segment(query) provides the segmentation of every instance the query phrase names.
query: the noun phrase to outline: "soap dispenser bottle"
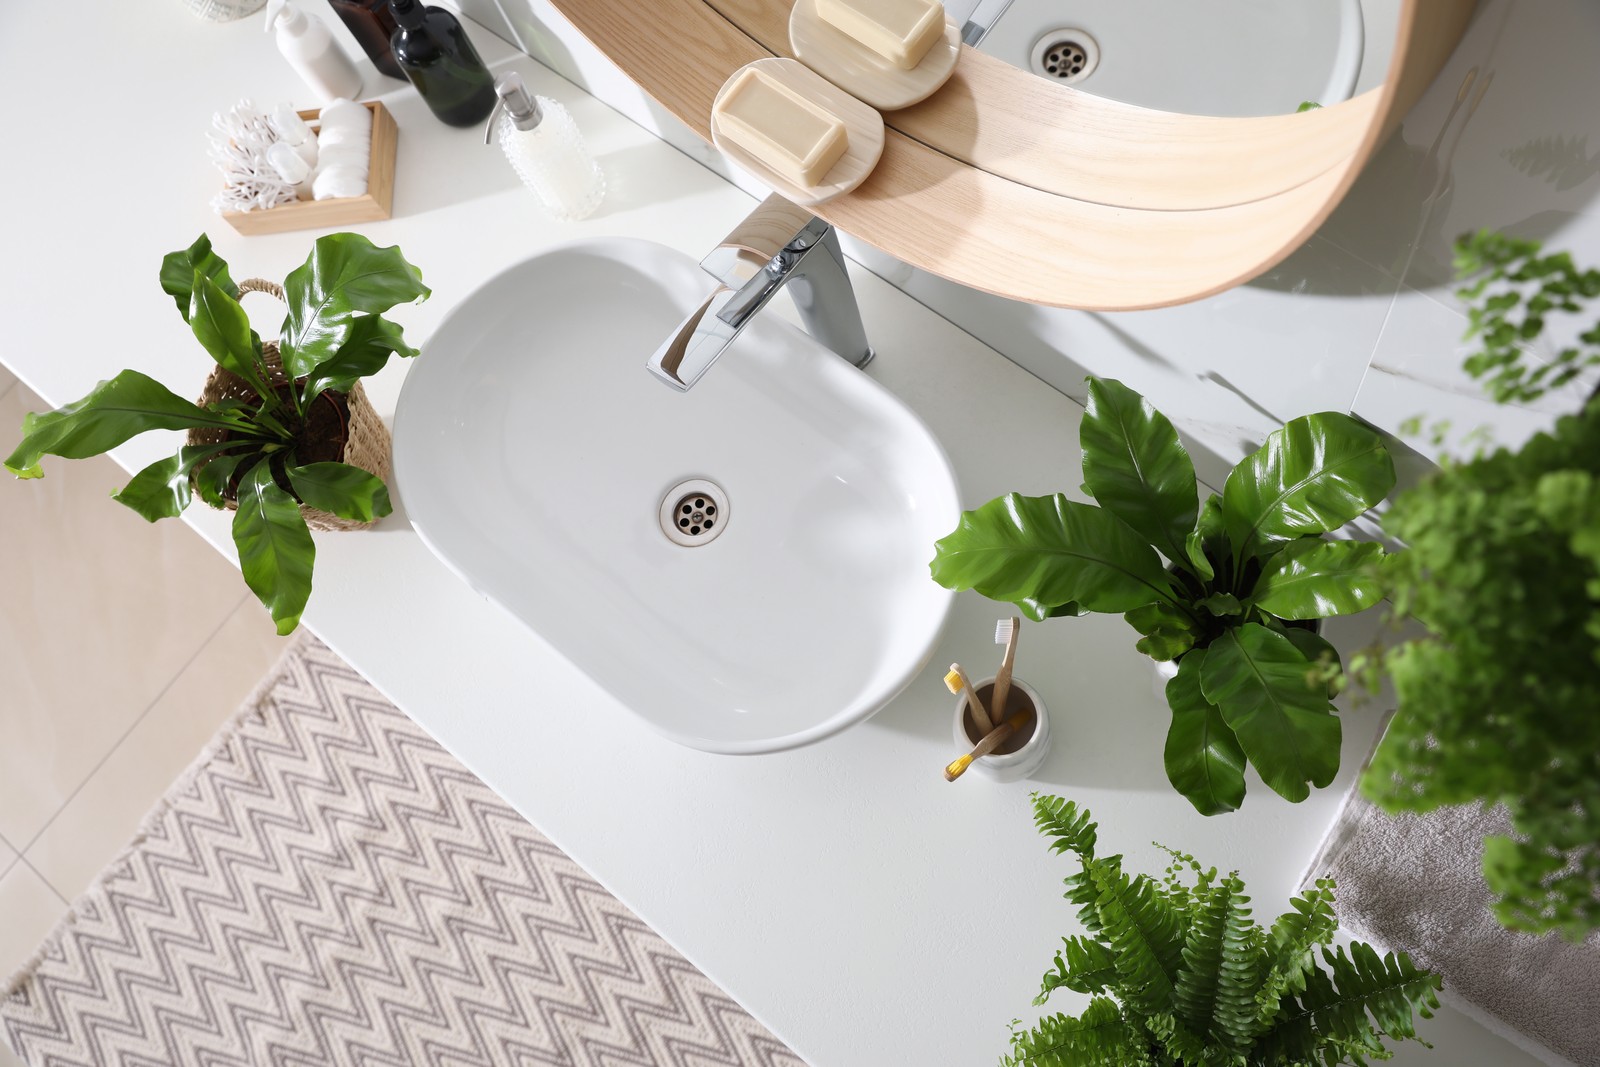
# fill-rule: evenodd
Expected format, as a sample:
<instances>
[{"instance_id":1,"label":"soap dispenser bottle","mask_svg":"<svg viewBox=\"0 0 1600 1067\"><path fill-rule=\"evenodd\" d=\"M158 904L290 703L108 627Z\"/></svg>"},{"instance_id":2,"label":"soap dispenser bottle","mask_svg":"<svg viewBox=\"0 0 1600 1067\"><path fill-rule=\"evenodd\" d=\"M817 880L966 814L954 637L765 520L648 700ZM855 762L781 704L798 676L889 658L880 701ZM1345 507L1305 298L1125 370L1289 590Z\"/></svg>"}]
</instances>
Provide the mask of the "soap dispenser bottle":
<instances>
[{"instance_id":1,"label":"soap dispenser bottle","mask_svg":"<svg viewBox=\"0 0 1600 1067\"><path fill-rule=\"evenodd\" d=\"M301 77L326 103L338 98L358 99L361 88L361 77L355 66L339 47L328 29L322 22L291 5L288 0L270 0L267 8L265 29L269 32L276 31L276 42L280 52Z\"/></svg>"},{"instance_id":2,"label":"soap dispenser bottle","mask_svg":"<svg viewBox=\"0 0 1600 1067\"><path fill-rule=\"evenodd\" d=\"M427 7L416 0L390 0L390 9L398 26L392 38L392 48L396 61L438 119L451 126L470 126L482 121L492 111L496 100L492 77L455 16L440 8Z\"/></svg>"},{"instance_id":3,"label":"soap dispenser bottle","mask_svg":"<svg viewBox=\"0 0 1600 1067\"><path fill-rule=\"evenodd\" d=\"M520 76L514 72L501 73L493 86L498 99L485 133L485 144L496 130L500 145L520 179L539 197L548 214L563 221L574 221L591 215L605 196L604 175L587 150L579 130L569 111L557 100L528 93Z\"/></svg>"}]
</instances>

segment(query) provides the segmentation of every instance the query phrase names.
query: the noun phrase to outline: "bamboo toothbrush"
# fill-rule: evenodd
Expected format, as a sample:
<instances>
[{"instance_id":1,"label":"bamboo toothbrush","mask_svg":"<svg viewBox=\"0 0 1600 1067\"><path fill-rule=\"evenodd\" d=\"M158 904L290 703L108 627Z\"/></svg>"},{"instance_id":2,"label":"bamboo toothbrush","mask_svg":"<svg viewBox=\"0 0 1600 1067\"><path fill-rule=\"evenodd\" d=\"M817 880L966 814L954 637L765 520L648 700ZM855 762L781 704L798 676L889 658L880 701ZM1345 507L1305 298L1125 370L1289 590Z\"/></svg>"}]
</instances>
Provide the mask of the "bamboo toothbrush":
<instances>
[{"instance_id":1,"label":"bamboo toothbrush","mask_svg":"<svg viewBox=\"0 0 1600 1067\"><path fill-rule=\"evenodd\" d=\"M962 775L975 760L989 754L1025 723L1033 714L1032 707L1025 707L1017 712L993 730L987 733L974 749L969 753L959 757L946 766L944 773L946 780L953 782Z\"/></svg>"},{"instance_id":2,"label":"bamboo toothbrush","mask_svg":"<svg viewBox=\"0 0 1600 1067\"><path fill-rule=\"evenodd\" d=\"M995 643L1005 645L1003 660L994 682L991 700L992 719L997 722L1003 718L1010 692L1013 667L1020 627L1020 617L998 620L995 630Z\"/></svg>"},{"instance_id":3,"label":"bamboo toothbrush","mask_svg":"<svg viewBox=\"0 0 1600 1067\"><path fill-rule=\"evenodd\" d=\"M945 683L951 694L964 693L975 724L981 734L986 734L994 729L994 722L978 697L968 677L958 663L952 663L949 671L945 677Z\"/></svg>"}]
</instances>

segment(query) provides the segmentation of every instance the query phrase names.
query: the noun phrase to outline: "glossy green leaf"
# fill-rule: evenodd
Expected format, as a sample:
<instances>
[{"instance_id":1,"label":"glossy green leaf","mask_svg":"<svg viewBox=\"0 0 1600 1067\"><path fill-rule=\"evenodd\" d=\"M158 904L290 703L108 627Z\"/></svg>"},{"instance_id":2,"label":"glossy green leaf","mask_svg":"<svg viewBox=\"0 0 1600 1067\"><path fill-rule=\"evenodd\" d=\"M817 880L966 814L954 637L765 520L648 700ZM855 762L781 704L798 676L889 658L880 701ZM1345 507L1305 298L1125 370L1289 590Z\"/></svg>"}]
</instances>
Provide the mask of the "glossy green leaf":
<instances>
[{"instance_id":1,"label":"glossy green leaf","mask_svg":"<svg viewBox=\"0 0 1600 1067\"><path fill-rule=\"evenodd\" d=\"M160 283L163 290L175 299L180 313L187 322L190 315L193 279L198 273L214 281L228 296L238 299L239 291L229 276L227 264L214 253L208 236L203 234L187 249L170 253L163 258L160 274Z\"/></svg>"},{"instance_id":2,"label":"glossy green leaf","mask_svg":"<svg viewBox=\"0 0 1600 1067\"><path fill-rule=\"evenodd\" d=\"M1086 413L1079 427L1084 481L1098 504L1121 519L1174 562L1185 561L1187 537L1197 524L1198 498L1194 466L1170 421L1137 393L1116 380L1090 378Z\"/></svg>"},{"instance_id":3,"label":"glossy green leaf","mask_svg":"<svg viewBox=\"0 0 1600 1067\"><path fill-rule=\"evenodd\" d=\"M1331 541L1310 538L1291 542L1269 560L1251 595L1258 607L1286 620L1308 620L1350 614L1370 608L1381 600L1385 592L1379 568L1384 554L1381 545L1371 542Z\"/></svg>"},{"instance_id":4,"label":"glossy green leaf","mask_svg":"<svg viewBox=\"0 0 1600 1067\"><path fill-rule=\"evenodd\" d=\"M194 336L217 364L245 381L264 400L273 397L263 378L261 343L238 300L224 292L215 282L196 271L188 319Z\"/></svg>"},{"instance_id":5,"label":"glossy green leaf","mask_svg":"<svg viewBox=\"0 0 1600 1067\"><path fill-rule=\"evenodd\" d=\"M100 382L88 396L49 413L29 413L22 422L23 440L5 462L6 468L21 478L40 477L39 459L47 454L76 459L99 455L150 429L178 430L192 427L237 428L238 423L227 416L213 414L174 394L159 383L136 371L126 370L111 379Z\"/></svg>"},{"instance_id":6,"label":"glossy green leaf","mask_svg":"<svg viewBox=\"0 0 1600 1067\"><path fill-rule=\"evenodd\" d=\"M1309 679L1311 664L1290 639L1259 624L1249 623L1226 632L1208 646L1200 678L1203 696L1220 709L1223 719L1266 784L1291 802L1300 802L1309 795L1308 783L1319 788L1328 785L1337 773L1340 757L1341 724L1328 703L1325 689Z\"/></svg>"},{"instance_id":7,"label":"glossy green leaf","mask_svg":"<svg viewBox=\"0 0 1600 1067\"><path fill-rule=\"evenodd\" d=\"M1210 557L1221 559L1227 557L1227 546L1221 499L1217 494L1209 496L1200 510L1195 529L1188 534L1185 544L1185 561L1173 561L1181 566L1186 562L1189 570L1204 582L1211 582L1215 577L1215 569Z\"/></svg>"},{"instance_id":8,"label":"glossy green leaf","mask_svg":"<svg viewBox=\"0 0 1600 1067\"><path fill-rule=\"evenodd\" d=\"M295 500L274 482L270 463L262 462L253 467L240 483L232 531L245 581L272 615L281 636L294 631L310 595L315 545Z\"/></svg>"},{"instance_id":9,"label":"glossy green leaf","mask_svg":"<svg viewBox=\"0 0 1600 1067\"><path fill-rule=\"evenodd\" d=\"M1235 734L1225 722L1219 709L1206 698L1201 687L1201 676L1208 649L1196 649L1180 661L1177 675L1167 682L1166 695L1173 716L1164 751L1165 768L1170 782L1203 816L1235 811L1242 805L1246 790L1244 778L1245 754Z\"/></svg>"},{"instance_id":10,"label":"glossy green leaf","mask_svg":"<svg viewBox=\"0 0 1600 1067\"><path fill-rule=\"evenodd\" d=\"M172 456L156 461L137 473L123 489L112 494L113 498L152 522L162 518L178 517L191 501L191 475L196 465L230 447L239 447L234 441L204 446L185 446Z\"/></svg>"},{"instance_id":11,"label":"glossy green leaf","mask_svg":"<svg viewBox=\"0 0 1600 1067\"><path fill-rule=\"evenodd\" d=\"M1169 602L1155 602L1124 613L1124 620L1143 636L1137 644L1138 651L1162 662L1173 660L1192 648L1199 632L1196 622L1186 611Z\"/></svg>"},{"instance_id":12,"label":"glossy green leaf","mask_svg":"<svg viewBox=\"0 0 1600 1067\"><path fill-rule=\"evenodd\" d=\"M1033 600L1049 606L1074 602L1092 612L1123 612L1171 596L1170 582L1155 551L1142 538L1113 515L1097 507L1068 500L1064 495L1031 498L1011 493L962 514L959 528L936 543L936 554L930 569L935 582L955 590L971 588L992 599L1013 603Z\"/></svg>"},{"instance_id":13,"label":"glossy green leaf","mask_svg":"<svg viewBox=\"0 0 1600 1067\"><path fill-rule=\"evenodd\" d=\"M1074 602L1058 605L1049 605L1032 598L1025 598L1014 603L1023 616L1033 621L1042 622L1052 618L1067 617L1080 617L1090 612Z\"/></svg>"},{"instance_id":14,"label":"glossy green leaf","mask_svg":"<svg viewBox=\"0 0 1600 1067\"><path fill-rule=\"evenodd\" d=\"M1244 609L1237 597L1230 593L1216 593L1197 601L1197 605L1217 617L1231 617L1241 615Z\"/></svg>"},{"instance_id":15,"label":"glossy green leaf","mask_svg":"<svg viewBox=\"0 0 1600 1067\"><path fill-rule=\"evenodd\" d=\"M1327 682L1330 701L1336 693L1335 683L1320 673L1325 659L1327 666L1342 670L1342 662L1336 648L1318 633L1296 626L1283 626L1281 630L1270 625L1273 620L1269 620L1269 627L1284 635L1305 657L1312 668L1308 670L1307 679L1322 679Z\"/></svg>"},{"instance_id":16,"label":"glossy green leaf","mask_svg":"<svg viewBox=\"0 0 1600 1067\"><path fill-rule=\"evenodd\" d=\"M303 396L314 398L325 391L348 392L357 380L373 375L383 369L391 355L397 353L406 358L414 357L419 351L404 342L402 327L377 315L363 315L355 318L347 339L329 359L318 366L305 385Z\"/></svg>"},{"instance_id":17,"label":"glossy green leaf","mask_svg":"<svg viewBox=\"0 0 1600 1067\"><path fill-rule=\"evenodd\" d=\"M392 509L387 488L382 480L362 469L344 463L323 462L287 468L287 476L294 491L304 503L348 520L366 522L390 514Z\"/></svg>"},{"instance_id":18,"label":"glossy green leaf","mask_svg":"<svg viewBox=\"0 0 1600 1067\"><path fill-rule=\"evenodd\" d=\"M219 510L226 507L226 489L240 466L259 459L259 452L220 456L206 462L198 468L193 477L195 491L204 503Z\"/></svg>"},{"instance_id":19,"label":"glossy green leaf","mask_svg":"<svg viewBox=\"0 0 1600 1067\"><path fill-rule=\"evenodd\" d=\"M282 329L279 349L284 368L291 378L308 377L320 365L334 357L351 338L358 313L379 314L400 303L427 298L431 291L422 283L420 270L405 260L397 247L378 248L359 233L338 233L319 237L307 262L290 273L283 284L289 310Z\"/></svg>"},{"instance_id":20,"label":"glossy green leaf","mask_svg":"<svg viewBox=\"0 0 1600 1067\"><path fill-rule=\"evenodd\" d=\"M1393 461L1378 434L1349 416L1336 412L1323 412L1294 419L1269 436L1264 446L1235 466L1225 483L1222 508L1228 536L1239 558L1258 555L1264 547L1306 535L1321 534L1337 528L1381 501L1395 483Z\"/></svg>"}]
</instances>

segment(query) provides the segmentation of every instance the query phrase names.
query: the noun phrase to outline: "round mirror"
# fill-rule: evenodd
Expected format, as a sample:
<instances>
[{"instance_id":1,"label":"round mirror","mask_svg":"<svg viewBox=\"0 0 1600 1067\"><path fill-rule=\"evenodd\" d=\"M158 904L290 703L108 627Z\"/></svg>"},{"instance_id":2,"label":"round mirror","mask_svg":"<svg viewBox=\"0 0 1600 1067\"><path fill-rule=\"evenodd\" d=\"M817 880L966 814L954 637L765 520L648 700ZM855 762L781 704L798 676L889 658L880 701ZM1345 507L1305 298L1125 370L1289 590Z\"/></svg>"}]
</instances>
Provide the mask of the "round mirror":
<instances>
[{"instance_id":1,"label":"round mirror","mask_svg":"<svg viewBox=\"0 0 1600 1067\"><path fill-rule=\"evenodd\" d=\"M919 268L979 289L1035 303L1098 310L1126 310L1182 303L1232 287L1267 270L1304 242L1336 205L1384 137L1435 76L1466 28L1475 0L1388 0L1388 18L1374 17L1384 0L1215 0L1201 5L1168 0L1074 0L1069 20L1059 0L950 0L947 12L963 21L963 44L954 74L932 97L884 116L888 136L880 163L860 189L814 209L843 230ZM657 101L709 141L710 102L732 72L754 59L792 55L788 24L794 0L553 0L557 8Z\"/></svg>"}]
</instances>

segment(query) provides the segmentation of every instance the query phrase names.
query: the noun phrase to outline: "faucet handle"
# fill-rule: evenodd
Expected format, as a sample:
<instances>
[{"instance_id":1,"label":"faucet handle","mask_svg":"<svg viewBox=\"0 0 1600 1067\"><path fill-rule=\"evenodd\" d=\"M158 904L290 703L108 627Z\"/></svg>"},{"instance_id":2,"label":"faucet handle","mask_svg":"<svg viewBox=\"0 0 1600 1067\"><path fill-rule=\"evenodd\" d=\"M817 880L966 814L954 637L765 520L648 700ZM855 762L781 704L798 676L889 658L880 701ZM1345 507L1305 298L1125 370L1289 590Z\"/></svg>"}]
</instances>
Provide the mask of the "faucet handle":
<instances>
[{"instance_id":1,"label":"faucet handle","mask_svg":"<svg viewBox=\"0 0 1600 1067\"><path fill-rule=\"evenodd\" d=\"M701 263L702 268L726 285L737 288L752 277L794 240L800 237L817 221L809 211L794 204L781 196L775 194L768 197L737 225Z\"/></svg>"}]
</instances>

